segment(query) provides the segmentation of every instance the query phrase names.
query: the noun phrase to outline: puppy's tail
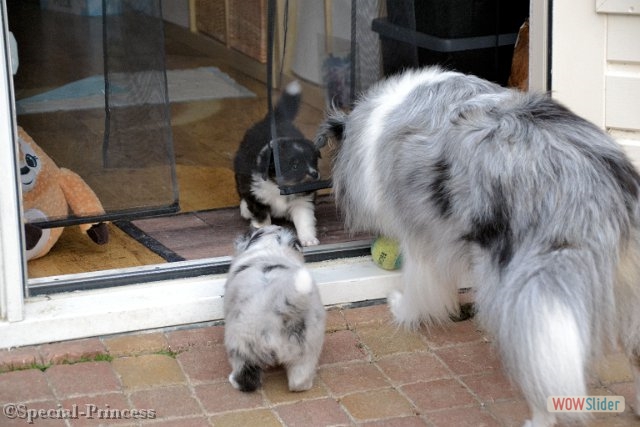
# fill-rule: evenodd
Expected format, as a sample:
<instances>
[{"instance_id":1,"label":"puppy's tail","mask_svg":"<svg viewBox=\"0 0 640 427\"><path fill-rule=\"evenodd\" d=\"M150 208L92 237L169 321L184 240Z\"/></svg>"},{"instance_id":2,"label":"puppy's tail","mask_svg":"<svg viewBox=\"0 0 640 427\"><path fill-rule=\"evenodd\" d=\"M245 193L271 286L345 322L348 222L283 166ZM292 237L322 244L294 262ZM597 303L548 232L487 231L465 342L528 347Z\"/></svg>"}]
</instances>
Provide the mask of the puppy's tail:
<instances>
[{"instance_id":1,"label":"puppy's tail","mask_svg":"<svg viewBox=\"0 0 640 427\"><path fill-rule=\"evenodd\" d=\"M330 139L334 139L338 142L342 141L344 137L344 133L348 116L348 114L335 108L328 112L327 118L320 125L314 140L316 147L321 148L325 146Z\"/></svg>"},{"instance_id":2,"label":"puppy's tail","mask_svg":"<svg viewBox=\"0 0 640 427\"><path fill-rule=\"evenodd\" d=\"M294 281L294 286L297 292L303 295L308 295L313 289L314 284L313 279L308 269L302 268L297 271Z\"/></svg>"},{"instance_id":3,"label":"puppy's tail","mask_svg":"<svg viewBox=\"0 0 640 427\"><path fill-rule=\"evenodd\" d=\"M302 89L300 83L297 81L293 81L287 85L276 105L275 110L275 116L277 121L282 122L293 121L298 113L301 102L301 97Z\"/></svg>"},{"instance_id":4,"label":"puppy's tail","mask_svg":"<svg viewBox=\"0 0 640 427\"><path fill-rule=\"evenodd\" d=\"M302 316L305 311L310 307L315 296L313 295L316 287L315 283L308 269L304 267L297 267L294 271L284 272L276 279L280 284L269 285L276 289L278 287L285 297L281 305L277 307L277 311L284 314L290 319L296 319Z\"/></svg>"}]
</instances>

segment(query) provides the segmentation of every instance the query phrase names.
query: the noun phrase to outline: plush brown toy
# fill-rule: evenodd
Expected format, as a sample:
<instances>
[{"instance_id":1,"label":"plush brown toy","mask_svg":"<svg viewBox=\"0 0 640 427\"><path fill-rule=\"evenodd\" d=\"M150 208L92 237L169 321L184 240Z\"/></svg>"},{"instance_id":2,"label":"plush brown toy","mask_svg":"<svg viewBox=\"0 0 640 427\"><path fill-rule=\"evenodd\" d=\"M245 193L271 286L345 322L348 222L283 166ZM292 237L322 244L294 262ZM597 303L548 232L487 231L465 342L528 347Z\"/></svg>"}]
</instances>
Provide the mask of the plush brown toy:
<instances>
[{"instance_id":1,"label":"plush brown toy","mask_svg":"<svg viewBox=\"0 0 640 427\"><path fill-rule=\"evenodd\" d=\"M46 255L61 235L63 228L42 228L32 223L53 219L65 218L71 213L78 217L103 215L105 212L102 205L96 195L80 176L68 169L58 167L55 163L33 140L22 128L18 128L20 169L23 199L27 256L27 260L38 258ZM108 242L108 228L104 222L91 224L81 224L80 228L97 244L104 244Z\"/></svg>"}]
</instances>

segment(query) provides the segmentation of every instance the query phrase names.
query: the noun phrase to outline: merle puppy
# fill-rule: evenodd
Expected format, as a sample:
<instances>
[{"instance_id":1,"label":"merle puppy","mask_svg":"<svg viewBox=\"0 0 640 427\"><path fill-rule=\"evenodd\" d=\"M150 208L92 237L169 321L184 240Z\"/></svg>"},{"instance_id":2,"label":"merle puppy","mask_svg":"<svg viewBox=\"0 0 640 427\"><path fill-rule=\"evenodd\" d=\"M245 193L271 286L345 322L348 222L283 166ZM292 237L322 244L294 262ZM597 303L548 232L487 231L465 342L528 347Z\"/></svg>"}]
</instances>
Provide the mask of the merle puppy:
<instances>
[{"instance_id":1,"label":"merle puppy","mask_svg":"<svg viewBox=\"0 0 640 427\"><path fill-rule=\"evenodd\" d=\"M234 165L237 190L241 199L240 208L242 217L251 221L253 227L258 228L271 224L271 217L283 218L292 221L296 229L298 238L304 247L319 244L316 234L316 222L314 210L315 192L308 192L282 196L275 178L275 168L272 150L270 118L268 114L264 119L252 126L246 133L235 156ZM318 163L320 156L319 149L294 126L293 121L298 112L301 99L301 88L299 82L295 81L288 85L274 109L277 136L284 139L278 145L282 173L281 182L284 186L319 180Z\"/></svg>"},{"instance_id":2,"label":"merle puppy","mask_svg":"<svg viewBox=\"0 0 640 427\"><path fill-rule=\"evenodd\" d=\"M261 385L261 373L263 369L281 365L286 368L289 388L292 392L311 389L323 343L326 314L316 285L309 271L305 266L300 244L291 230L271 224L247 234L236 241L237 254L231 265L225 288L224 306L225 322L225 344L232 370L229 380L234 387L245 392L255 391Z\"/></svg>"}]
</instances>

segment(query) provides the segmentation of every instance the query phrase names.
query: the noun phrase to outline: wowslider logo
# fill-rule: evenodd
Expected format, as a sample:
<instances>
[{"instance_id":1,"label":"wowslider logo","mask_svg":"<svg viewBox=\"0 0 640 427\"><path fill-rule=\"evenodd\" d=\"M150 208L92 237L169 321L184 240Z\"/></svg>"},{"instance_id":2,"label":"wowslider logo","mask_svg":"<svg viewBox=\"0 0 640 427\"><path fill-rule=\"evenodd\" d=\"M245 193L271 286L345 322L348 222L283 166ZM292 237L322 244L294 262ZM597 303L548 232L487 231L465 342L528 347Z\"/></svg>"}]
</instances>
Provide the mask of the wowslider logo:
<instances>
[{"instance_id":1,"label":"wowslider logo","mask_svg":"<svg viewBox=\"0 0 640 427\"><path fill-rule=\"evenodd\" d=\"M552 412L616 412L614 413L624 412L625 408L625 400L623 396L552 396L547 398L547 411Z\"/></svg>"}]
</instances>

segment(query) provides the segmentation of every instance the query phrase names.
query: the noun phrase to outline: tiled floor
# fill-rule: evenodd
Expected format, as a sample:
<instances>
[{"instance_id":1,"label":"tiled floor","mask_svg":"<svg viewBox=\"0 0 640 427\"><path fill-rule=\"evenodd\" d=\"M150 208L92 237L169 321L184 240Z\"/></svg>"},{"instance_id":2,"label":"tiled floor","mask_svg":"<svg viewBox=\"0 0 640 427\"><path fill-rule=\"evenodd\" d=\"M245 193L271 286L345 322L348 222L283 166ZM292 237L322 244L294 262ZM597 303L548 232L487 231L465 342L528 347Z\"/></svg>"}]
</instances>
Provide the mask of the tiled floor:
<instances>
[{"instance_id":1,"label":"tiled floor","mask_svg":"<svg viewBox=\"0 0 640 427\"><path fill-rule=\"evenodd\" d=\"M471 321L455 323L446 329L434 328L413 333L404 332L392 326L386 304L367 307L329 310L324 347L314 387L307 392L292 393L287 390L284 372L280 369L267 372L261 390L246 395L232 388L227 379L230 370L224 350L222 325L104 337L30 347L0 352L0 381L0 401L6 413L0 415L0 426L27 426L29 419L23 418L10 419L12 404L18 404L20 417L40 410L77 408L78 417L74 419L45 419L46 411L32 425L73 426L97 425L220 426L320 426L337 425L380 426L519 426L528 416L528 410L519 392L510 385L501 372L500 362L488 340ZM640 422L631 412L633 390L628 364L615 353L597 371L590 394L626 396L627 408L623 414L595 416L593 426L637 426ZM126 410L137 410L139 419L115 419ZM142 419L152 413L154 418Z\"/></svg>"}]
</instances>

